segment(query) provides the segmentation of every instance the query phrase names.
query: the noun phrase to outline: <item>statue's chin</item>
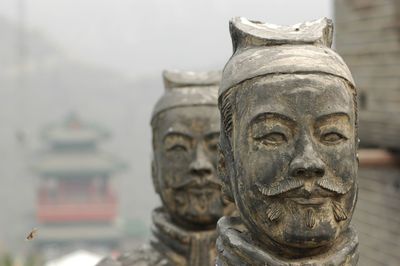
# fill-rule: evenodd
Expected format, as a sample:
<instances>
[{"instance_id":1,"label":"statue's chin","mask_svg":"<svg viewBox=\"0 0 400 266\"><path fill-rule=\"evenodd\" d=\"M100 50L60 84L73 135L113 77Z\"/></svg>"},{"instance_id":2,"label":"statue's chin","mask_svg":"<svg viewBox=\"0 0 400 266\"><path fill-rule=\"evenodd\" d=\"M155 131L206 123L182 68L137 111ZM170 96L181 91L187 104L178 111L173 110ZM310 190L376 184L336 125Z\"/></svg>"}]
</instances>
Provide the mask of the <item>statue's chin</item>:
<instances>
[{"instance_id":1,"label":"statue's chin","mask_svg":"<svg viewBox=\"0 0 400 266\"><path fill-rule=\"evenodd\" d=\"M255 226L248 227L252 233L260 242L265 244L268 246L276 246L277 243L282 249L288 248L301 249L310 249L328 247L334 244L341 230L339 226L334 220L333 215L328 212L315 212L311 219L307 219L304 215L290 215L289 212L283 212L277 220L271 221L264 215L260 213L249 213L248 220L246 224ZM262 216L263 222L258 218Z\"/></svg>"},{"instance_id":2,"label":"statue's chin","mask_svg":"<svg viewBox=\"0 0 400 266\"><path fill-rule=\"evenodd\" d=\"M337 237L339 228L333 228L330 223L322 221L317 225L310 229L303 221L294 220L289 223L285 223L285 221L282 221L282 230L275 230L276 234L270 233L274 230L267 230L270 232L267 232L271 239L278 243L282 246L286 246L296 248L306 249L311 248L317 248L325 246L331 246L335 241Z\"/></svg>"},{"instance_id":3,"label":"statue's chin","mask_svg":"<svg viewBox=\"0 0 400 266\"><path fill-rule=\"evenodd\" d=\"M218 220L218 218L214 216L210 215L195 215L191 221L192 223L202 225L215 225Z\"/></svg>"},{"instance_id":4,"label":"statue's chin","mask_svg":"<svg viewBox=\"0 0 400 266\"><path fill-rule=\"evenodd\" d=\"M206 187L200 188L168 189L164 189L161 194L162 201L164 206L167 210L174 221L185 226L200 226L202 225L207 226L212 224L215 225L218 220L224 213L224 206L220 190L213 187Z\"/></svg>"},{"instance_id":5,"label":"statue's chin","mask_svg":"<svg viewBox=\"0 0 400 266\"><path fill-rule=\"evenodd\" d=\"M215 226L215 225L218 220L219 216L212 215L208 213L206 214L200 214L191 212L186 214L180 213L175 215L177 216L174 217L178 217L182 224L190 225L196 227L198 226L203 227L211 227Z\"/></svg>"},{"instance_id":6,"label":"statue's chin","mask_svg":"<svg viewBox=\"0 0 400 266\"><path fill-rule=\"evenodd\" d=\"M223 214L224 207L221 200L218 197L204 198L201 199L187 193L186 197L187 201L183 204L174 210L174 216L183 222L187 224L200 225L208 226L209 225L215 225L218 220Z\"/></svg>"}]
</instances>

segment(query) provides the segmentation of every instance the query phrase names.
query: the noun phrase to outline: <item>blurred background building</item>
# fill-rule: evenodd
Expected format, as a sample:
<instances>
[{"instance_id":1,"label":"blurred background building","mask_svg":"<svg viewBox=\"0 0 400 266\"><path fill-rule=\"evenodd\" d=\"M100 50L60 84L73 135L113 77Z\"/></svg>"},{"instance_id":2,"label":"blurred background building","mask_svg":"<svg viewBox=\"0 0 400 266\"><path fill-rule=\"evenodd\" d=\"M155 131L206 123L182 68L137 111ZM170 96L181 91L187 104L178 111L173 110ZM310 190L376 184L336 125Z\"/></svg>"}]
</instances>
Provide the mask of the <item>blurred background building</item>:
<instances>
[{"instance_id":1,"label":"blurred background building","mask_svg":"<svg viewBox=\"0 0 400 266\"><path fill-rule=\"evenodd\" d=\"M54 129L69 132L90 131L93 138L91 153L95 159L106 151L126 164L124 171L109 171L109 183L96 176L90 185L86 177L78 177L79 190L95 191L101 187L114 189L119 202L106 208L108 215L83 213L66 217L62 226L94 224L94 220L82 222L81 218L100 216L110 218L108 229L96 237L103 238L116 227L123 232L117 250L123 251L146 240L149 234L150 212L159 202L150 177L151 143L150 115L154 104L163 91L161 73L163 69L205 70L222 69L232 52L227 20L237 15L278 24L291 24L326 16L336 19L335 47L348 63L360 88L360 129L361 147L370 149L360 151L360 193L354 220L360 234L361 265L397 265L399 260L400 210L400 175L397 154L400 144L397 138L400 134L400 75L397 74L400 66L400 13L398 0L309 0L305 1L283 0L208 0L196 1L174 0L118 0L82 0L78 2L67 0L1 0L0 6L0 120L2 127L0 131L0 207L0 254L11 253L16 261L21 262L36 245L55 247L55 252L69 253L56 245L69 237L56 240L47 228L54 228L61 223L53 219L62 212L50 211L50 217L43 214L52 207L42 199L38 205L37 191L54 189L60 177L46 178L40 165L42 158L56 158L63 151L51 147ZM39 228L37 236L32 242L24 240L32 228ZM81 116L62 120L74 111ZM85 193L79 193L73 201L77 204ZM83 155L72 149L75 161ZM117 169L118 162L109 164L110 169ZM112 131L112 138L103 142L108 133ZM101 200L92 194L92 202ZM107 239L102 256L107 252ZM72 161L59 163L65 167ZM44 128L48 123L61 121ZM90 236L82 233L82 240ZM78 244L76 249L87 247ZM45 137L39 138L44 129ZM101 143L101 150L95 148ZM60 190L55 197L61 197Z\"/></svg>"},{"instance_id":2,"label":"blurred background building","mask_svg":"<svg viewBox=\"0 0 400 266\"><path fill-rule=\"evenodd\" d=\"M352 72L359 90L359 108L360 114L359 131L361 141L359 179L359 197L353 221L359 233L360 257L359 265L400 265L400 259L400 129L400 1L394 0L336 0L334 1L336 25L336 48L349 66Z\"/></svg>"},{"instance_id":3,"label":"blurred background building","mask_svg":"<svg viewBox=\"0 0 400 266\"><path fill-rule=\"evenodd\" d=\"M115 173L123 168L123 164L113 156L103 152L98 147L103 140L109 136L108 131L100 126L81 121L75 114L70 114L64 121L47 126L43 131L43 140L46 147L38 152L35 157L34 170L38 176L36 217L40 235L36 242L40 249L50 256L56 257L79 248L111 250L119 247L118 243L123 235L121 229L117 227L118 209L118 198L115 192L112 178Z\"/></svg>"}]
</instances>

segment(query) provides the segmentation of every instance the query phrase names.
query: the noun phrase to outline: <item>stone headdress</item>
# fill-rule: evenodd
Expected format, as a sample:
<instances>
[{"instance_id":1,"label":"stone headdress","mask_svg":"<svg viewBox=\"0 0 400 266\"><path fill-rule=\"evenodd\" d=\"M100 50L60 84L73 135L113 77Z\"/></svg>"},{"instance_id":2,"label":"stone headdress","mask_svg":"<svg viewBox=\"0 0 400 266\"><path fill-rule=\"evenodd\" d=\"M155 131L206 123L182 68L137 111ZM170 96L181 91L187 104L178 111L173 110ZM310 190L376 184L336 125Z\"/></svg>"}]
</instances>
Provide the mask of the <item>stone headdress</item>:
<instances>
[{"instance_id":1,"label":"stone headdress","mask_svg":"<svg viewBox=\"0 0 400 266\"><path fill-rule=\"evenodd\" d=\"M317 73L328 74L342 78L354 87L354 82L351 73L341 57L334 51L330 48L332 43L333 33L333 24L331 20L326 18L300 24L289 26L281 26L253 21L240 17L230 20L230 30L233 47L233 54L227 63L223 71L221 84L219 92L219 97L231 88L246 80L259 76L271 74L297 74Z\"/></svg>"},{"instance_id":2,"label":"stone headdress","mask_svg":"<svg viewBox=\"0 0 400 266\"><path fill-rule=\"evenodd\" d=\"M167 70L163 72L163 77L165 89L165 93L157 102L153 110L152 119L160 113L169 109L177 107L191 106L206 105L217 106L218 88L221 76L221 72L217 71L201 72L177 71L169 71Z\"/></svg>"}]
</instances>

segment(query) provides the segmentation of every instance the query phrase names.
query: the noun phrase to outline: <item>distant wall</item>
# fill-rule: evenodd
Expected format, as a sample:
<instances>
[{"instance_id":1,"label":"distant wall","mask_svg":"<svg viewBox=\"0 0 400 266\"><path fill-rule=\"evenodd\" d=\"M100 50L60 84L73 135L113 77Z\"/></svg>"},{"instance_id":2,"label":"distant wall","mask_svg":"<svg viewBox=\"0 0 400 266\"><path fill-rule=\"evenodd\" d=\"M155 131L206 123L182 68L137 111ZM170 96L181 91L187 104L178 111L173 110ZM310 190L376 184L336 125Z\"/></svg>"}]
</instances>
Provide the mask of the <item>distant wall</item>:
<instances>
[{"instance_id":1,"label":"distant wall","mask_svg":"<svg viewBox=\"0 0 400 266\"><path fill-rule=\"evenodd\" d=\"M359 265L365 266L386 265L399 265L400 259L400 169L399 158L390 153L383 150L360 150L360 163L358 183L359 183L359 196L352 222L356 229L359 235L359 248L360 254Z\"/></svg>"},{"instance_id":2,"label":"distant wall","mask_svg":"<svg viewBox=\"0 0 400 266\"><path fill-rule=\"evenodd\" d=\"M400 151L400 8L400 0L333 0L335 11L335 48L349 65L359 89L359 101L360 119L359 130L362 147L381 147L387 150L395 150ZM397 157L392 153L382 150L360 150L359 187L359 198L352 222L359 234L359 246L360 256L359 265L367 266L384 265L399 265L400 259L400 164Z\"/></svg>"},{"instance_id":3,"label":"distant wall","mask_svg":"<svg viewBox=\"0 0 400 266\"><path fill-rule=\"evenodd\" d=\"M342 55L353 74L360 92L360 137L362 146L382 147L400 150L400 96L400 1L396 0L334 0L336 50Z\"/></svg>"}]
</instances>

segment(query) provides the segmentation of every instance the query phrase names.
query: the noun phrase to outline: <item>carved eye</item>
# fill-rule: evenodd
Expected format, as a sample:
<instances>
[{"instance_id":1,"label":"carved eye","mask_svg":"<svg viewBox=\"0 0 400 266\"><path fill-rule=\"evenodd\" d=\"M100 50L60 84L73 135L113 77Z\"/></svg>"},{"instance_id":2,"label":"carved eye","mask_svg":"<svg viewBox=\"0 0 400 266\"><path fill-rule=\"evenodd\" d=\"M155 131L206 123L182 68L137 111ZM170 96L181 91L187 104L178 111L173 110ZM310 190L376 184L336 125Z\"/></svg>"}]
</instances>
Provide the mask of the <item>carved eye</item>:
<instances>
[{"instance_id":1,"label":"carved eye","mask_svg":"<svg viewBox=\"0 0 400 266\"><path fill-rule=\"evenodd\" d=\"M208 145L208 149L211 151L217 151L218 146L217 143L211 143Z\"/></svg>"},{"instance_id":2,"label":"carved eye","mask_svg":"<svg viewBox=\"0 0 400 266\"><path fill-rule=\"evenodd\" d=\"M282 133L276 132L271 132L273 133L269 133L259 138L256 139L259 140L265 145L279 145L283 144L287 142L287 140L286 136Z\"/></svg>"},{"instance_id":3,"label":"carved eye","mask_svg":"<svg viewBox=\"0 0 400 266\"><path fill-rule=\"evenodd\" d=\"M187 150L186 146L179 144L174 144L174 145L168 148L167 151L173 151L177 152L184 151L186 152Z\"/></svg>"},{"instance_id":4,"label":"carved eye","mask_svg":"<svg viewBox=\"0 0 400 266\"><path fill-rule=\"evenodd\" d=\"M218 148L219 138L219 133L215 133L210 136L206 137L206 139L205 139L208 150L212 152L216 152Z\"/></svg>"},{"instance_id":5,"label":"carved eye","mask_svg":"<svg viewBox=\"0 0 400 266\"><path fill-rule=\"evenodd\" d=\"M336 132L328 132L330 133L323 134L321 138L322 142L326 143L327 144L336 144L342 141L347 140L347 138L341 134Z\"/></svg>"}]
</instances>

